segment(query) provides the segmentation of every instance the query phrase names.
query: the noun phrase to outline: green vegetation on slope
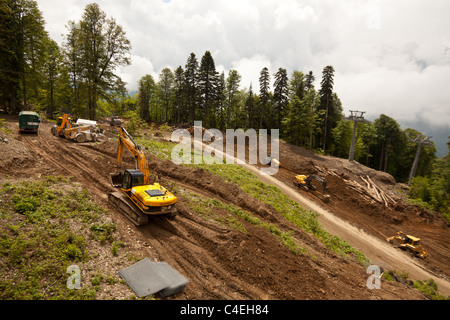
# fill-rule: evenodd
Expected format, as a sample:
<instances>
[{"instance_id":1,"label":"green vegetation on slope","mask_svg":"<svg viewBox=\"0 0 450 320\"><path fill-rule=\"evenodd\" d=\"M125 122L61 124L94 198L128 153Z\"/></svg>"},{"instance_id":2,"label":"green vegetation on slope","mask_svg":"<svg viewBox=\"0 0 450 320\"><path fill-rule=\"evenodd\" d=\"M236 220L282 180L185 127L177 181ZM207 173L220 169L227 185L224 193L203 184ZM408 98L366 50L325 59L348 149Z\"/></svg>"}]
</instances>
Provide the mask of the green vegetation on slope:
<instances>
[{"instance_id":1,"label":"green vegetation on slope","mask_svg":"<svg viewBox=\"0 0 450 320\"><path fill-rule=\"evenodd\" d=\"M121 243L114 238L115 225L109 222L107 212L92 201L87 192L65 178L49 176L43 181L6 182L1 186L0 193L1 206L0 215L2 222L0 226L0 262L2 266L0 273L0 300L70 299L95 299L101 282L111 284L120 281L110 275L103 275L98 269L88 280L83 273L81 289L75 290L67 288L67 280L71 275L66 271L70 265L86 266L91 261L95 261L99 254L116 256Z\"/></svg>"}]
</instances>

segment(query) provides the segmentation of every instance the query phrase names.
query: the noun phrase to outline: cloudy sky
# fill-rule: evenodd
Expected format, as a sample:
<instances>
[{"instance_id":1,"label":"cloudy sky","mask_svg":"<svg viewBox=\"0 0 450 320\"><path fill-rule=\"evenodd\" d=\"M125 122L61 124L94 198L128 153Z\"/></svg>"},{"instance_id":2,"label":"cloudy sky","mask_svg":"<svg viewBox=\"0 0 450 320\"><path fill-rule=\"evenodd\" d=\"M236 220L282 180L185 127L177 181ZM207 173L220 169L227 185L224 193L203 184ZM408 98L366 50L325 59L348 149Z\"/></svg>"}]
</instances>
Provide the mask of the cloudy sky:
<instances>
[{"instance_id":1,"label":"cloudy sky","mask_svg":"<svg viewBox=\"0 0 450 320\"><path fill-rule=\"evenodd\" d=\"M272 76L281 67L286 68L290 75L295 69L306 73L312 70L316 77L315 88L319 88L323 68L331 64L335 70L335 91L341 99L346 115L351 110L366 110L366 118L373 120L383 113L397 120L404 128L411 126L429 135L441 135L441 152L448 153L445 144L450 133L450 9L450 1L446 0L366 0L309 0L112 0L98 1L101 9L110 17L114 17L125 30L132 44L132 65L119 71L123 79L127 82L129 91L136 90L138 81L144 74L152 74L156 81L161 70L166 67L174 69L180 65L184 66L190 53L194 51L199 61L207 49L212 53L218 71L238 70L242 77L241 86L248 88L251 82L256 92L259 87L258 78L262 68L267 66ZM54 40L61 44L67 31L65 26L69 20L80 21L84 6L93 1L79 0L37 0L39 8L43 13L47 29Z\"/></svg>"}]
</instances>

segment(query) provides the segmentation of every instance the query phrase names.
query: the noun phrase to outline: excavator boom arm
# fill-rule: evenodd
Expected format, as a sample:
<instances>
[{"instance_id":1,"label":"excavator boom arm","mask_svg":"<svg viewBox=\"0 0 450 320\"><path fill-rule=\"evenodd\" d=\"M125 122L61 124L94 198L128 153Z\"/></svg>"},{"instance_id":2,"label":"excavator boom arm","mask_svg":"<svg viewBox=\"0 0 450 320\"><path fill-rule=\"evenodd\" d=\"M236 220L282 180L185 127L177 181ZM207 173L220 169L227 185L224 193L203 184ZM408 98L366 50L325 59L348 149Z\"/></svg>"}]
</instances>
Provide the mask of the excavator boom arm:
<instances>
[{"instance_id":1,"label":"excavator boom arm","mask_svg":"<svg viewBox=\"0 0 450 320\"><path fill-rule=\"evenodd\" d=\"M69 118L68 114L64 114L63 118L62 119L61 125L57 128L57 134L60 134L67 126L67 129L71 129L72 127L70 120L69 122Z\"/></svg>"},{"instance_id":2,"label":"excavator boom arm","mask_svg":"<svg viewBox=\"0 0 450 320\"><path fill-rule=\"evenodd\" d=\"M119 135L119 140L117 156L117 164L118 168L120 168L122 161L123 156L124 148L128 149L133 155L135 158L136 163L136 167L143 173L144 177L144 183L149 185L149 172L148 165L147 161L143 152L137 144L125 129L125 128L121 127Z\"/></svg>"}]
</instances>

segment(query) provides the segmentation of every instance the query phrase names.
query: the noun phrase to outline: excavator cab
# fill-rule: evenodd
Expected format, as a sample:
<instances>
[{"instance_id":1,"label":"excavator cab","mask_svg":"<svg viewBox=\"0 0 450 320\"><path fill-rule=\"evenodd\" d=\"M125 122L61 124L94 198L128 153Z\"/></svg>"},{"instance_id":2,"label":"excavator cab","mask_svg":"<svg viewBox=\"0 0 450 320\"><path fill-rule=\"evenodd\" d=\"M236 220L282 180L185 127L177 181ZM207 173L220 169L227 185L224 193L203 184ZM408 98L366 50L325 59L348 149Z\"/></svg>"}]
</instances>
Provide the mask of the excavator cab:
<instances>
[{"instance_id":1,"label":"excavator cab","mask_svg":"<svg viewBox=\"0 0 450 320\"><path fill-rule=\"evenodd\" d=\"M140 186L144 185L144 176L142 172L138 170L131 170L129 169L124 171L122 182L122 189L128 190L129 189L136 186Z\"/></svg>"}]
</instances>

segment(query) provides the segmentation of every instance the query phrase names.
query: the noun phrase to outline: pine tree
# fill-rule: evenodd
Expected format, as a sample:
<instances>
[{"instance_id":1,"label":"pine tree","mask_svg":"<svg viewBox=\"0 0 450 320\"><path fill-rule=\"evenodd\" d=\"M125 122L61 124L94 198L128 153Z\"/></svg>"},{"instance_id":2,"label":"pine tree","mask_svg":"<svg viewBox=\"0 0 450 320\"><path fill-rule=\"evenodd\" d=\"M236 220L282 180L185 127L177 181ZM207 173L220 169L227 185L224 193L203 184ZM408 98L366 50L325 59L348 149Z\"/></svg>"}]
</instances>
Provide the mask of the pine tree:
<instances>
[{"instance_id":1,"label":"pine tree","mask_svg":"<svg viewBox=\"0 0 450 320\"><path fill-rule=\"evenodd\" d=\"M248 114L248 127L251 128L255 128L256 114L256 104L255 99L252 88L252 84L250 84L248 95L245 102L245 106Z\"/></svg>"},{"instance_id":2,"label":"pine tree","mask_svg":"<svg viewBox=\"0 0 450 320\"><path fill-rule=\"evenodd\" d=\"M225 128L225 99L226 101L225 93L226 89L224 88L226 87L225 82L225 76L224 72L222 72L219 77L217 89L217 104L218 114L219 126L220 130L224 130Z\"/></svg>"},{"instance_id":3,"label":"pine tree","mask_svg":"<svg viewBox=\"0 0 450 320\"><path fill-rule=\"evenodd\" d=\"M167 122L169 121L169 110L171 107L172 99L174 91L174 84L175 78L173 72L168 68L164 68L161 72L159 76L159 80L157 85L159 93L163 102L164 110L164 121Z\"/></svg>"},{"instance_id":4,"label":"pine tree","mask_svg":"<svg viewBox=\"0 0 450 320\"><path fill-rule=\"evenodd\" d=\"M148 74L144 76L139 80L138 91L139 92L138 97L138 103L139 113L140 117L146 121L152 120L151 100L152 101L155 91L155 86L156 88L155 82L152 76Z\"/></svg>"},{"instance_id":5,"label":"pine tree","mask_svg":"<svg viewBox=\"0 0 450 320\"><path fill-rule=\"evenodd\" d=\"M305 78L304 74L300 71L294 70L290 79L289 84L288 91L289 89L289 95L291 98L295 95L296 96L301 100L303 99L305 92Z\"/></svg>"},{"instance_id":6,"label":"pine tree","mask_svg":"<svg viewBox=\"0 0 450 320\"><path fill-rule=\"evenodd\" d=\"M331 131L329 120L330 113L332 113L333 104L332 97L334 81L334 68L331 66L326 66L323 70L321 85L321 88L319 92L321 100L321 109L326 111L325 112L323 128L322 143L322 147L323 151L325 151L330 139L327 134Z\"/></svg>"},{"instance_id":7,"label":"pine tree","mask_svg":"<svg viewBox=\"0 0 450 320\"><path fill-rule=\"evenodd\" d=\"M263 121L265 114L266 113L270 95L269 94L270 75L267 67L265 67L261 70L259 79L260 85L260 105L259 103L260 108L259 113L260 111L259 128L263 128Z\"/></svg>"},{"instance_id":8,"label":"pine tree","mask_svg":"<svg viewBox=\"0 0 450 320\"><path fill-rule=\"evenodd\" d=\"M278 128L282 133L282 119L284 115L285 109L288 103L288 78L286 69L280 67L278 71L275 75L274 90L274 94L273 98L275 105L275 109L277 117L277 122Z\"/></svg>"},{"instance_id":9,"label":"pine tree","mask_svg":"<svg viewBox=\"0 0 450 320\"><path fill-rule=\"evenodd\" d=\"M198 68L198 62L195 54L192 52L188 58L185 68L184 75L184 90L186 106L189 113L189 120L192 124L195 120L197 109L197 104L198 90L197 86Z\"/></svg>"},{"instance_id":10,"label":"pine tree","mask_svg":"<svg viewBox=\"0 0 450 320\"><path fill-rule=\"evenodd\" d=\"M22 100L22 103L26 109L30 107L30 102L34 105L40 102L40 90L43 85L43 69L45 62L46 44L48 40L48 35L45 29L45 22L41 12L38 8L36 1L28 0L18 1L13 0L0 2L0 34L1 52L0 95L1 99L7 106L8 111L16 113L21 110L20 104L18 100Z\"/></svg>"},{"instance_id":11,"label":"pine tree","mask_svg":"<svg viewBox=\"0 0 450 320\"><path fill-rule=\"evenodd\" d=\"M312 71L308 71L310 72L305 76L305 90L308 91L315 86L312 84L314 83L315 79L315 76L314 76Z\"/></svg>"},{"instance_id":12,"label":"pine tree","mask_svg":"<svg viewBox=\"0 0 450 320\"><path fill-rule=\"evenodd\" d=\"M185 86L184 71L181 65L174 71L174 119L175 123L179 124L183 121L187 121L188 117L188 110L186 106L185 93Z\"/></svg>"},{"instance_id":13,"label":"pine tree","mask_svg":"<svg viewBox=\"0 0 450 320\"><path fill-rule=\"evenodd\" d=\"M228 128L233 127L232 123L234 122L234 127L236 124L236 117L238 116L239 92L239 88L241 79L241 75L239 74L237 70L230 70L228 76L226 80L226 87L225 94L226 98L225 102L226 116L226 127Z\"/></svg>"},{"instance_id":14,"label":"pine tree","mask_svg":"<svg viewBox=\"0 0 450 320\"><path fill-rule=\"evenodd\" d=\"M206 51L202 58L199 70L198 83L199 98L200 102L200 107L203 113L203 120L205 126L210 126L215 127L216 105L217 98L218 74L215 68L215 64L210 52Z\"/></svg>"}]
</instances>

